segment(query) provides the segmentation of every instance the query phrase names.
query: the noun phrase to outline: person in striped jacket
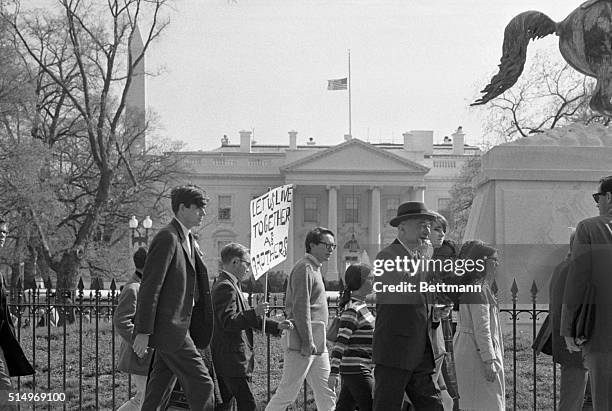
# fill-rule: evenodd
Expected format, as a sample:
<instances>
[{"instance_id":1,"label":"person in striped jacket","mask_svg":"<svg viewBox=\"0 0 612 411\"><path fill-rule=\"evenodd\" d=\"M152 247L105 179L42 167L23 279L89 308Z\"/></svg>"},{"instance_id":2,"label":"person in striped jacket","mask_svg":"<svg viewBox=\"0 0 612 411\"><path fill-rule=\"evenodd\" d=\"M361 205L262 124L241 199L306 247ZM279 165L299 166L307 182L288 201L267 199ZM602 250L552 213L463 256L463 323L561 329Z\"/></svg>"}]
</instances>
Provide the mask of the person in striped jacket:
<instances>
[{"instance_id":1,"label":"person in striped jacket","mask_svg":"<svg viewBox=\"0 0 612 411\"><path fill-rule=\"evenodd\" d=\"M328 382L330 388L334 390L338 384L338 375L342 376L341 388L336 407L336 411L354 410L357 405L360 411L372 411L374 379L372 371L372 344L375 321L374 317L366 305L366 298L368 294L372 293L374 277L369 266L362 264L353 264L348 267L345 274L345 282L346 286L339 301L339 306L341 310L340 323L337 339L331 354L331 370Z\"/></svg>"}]
</instances>

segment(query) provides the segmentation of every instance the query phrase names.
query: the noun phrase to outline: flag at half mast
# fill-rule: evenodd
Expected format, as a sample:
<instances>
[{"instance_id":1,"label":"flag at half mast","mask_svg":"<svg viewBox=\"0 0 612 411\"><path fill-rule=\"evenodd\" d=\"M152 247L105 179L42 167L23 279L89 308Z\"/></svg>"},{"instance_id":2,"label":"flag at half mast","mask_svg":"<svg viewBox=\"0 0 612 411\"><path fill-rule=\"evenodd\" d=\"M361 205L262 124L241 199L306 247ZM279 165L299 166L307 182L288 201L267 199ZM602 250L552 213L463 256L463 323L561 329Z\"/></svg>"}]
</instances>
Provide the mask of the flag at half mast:
<instances>
[{"instance_id":1,"label":"flag at half mast","mask_svg":"<svg viewBox=\"0 0 612 411\"><path fill-rule=\"evenodd\" d=\"M328 80L328 85L327 89L330 90L347 90L347 86L348 82L347 83L347 78L344 78L340 79Z\"/></svg>"}]
</instances>

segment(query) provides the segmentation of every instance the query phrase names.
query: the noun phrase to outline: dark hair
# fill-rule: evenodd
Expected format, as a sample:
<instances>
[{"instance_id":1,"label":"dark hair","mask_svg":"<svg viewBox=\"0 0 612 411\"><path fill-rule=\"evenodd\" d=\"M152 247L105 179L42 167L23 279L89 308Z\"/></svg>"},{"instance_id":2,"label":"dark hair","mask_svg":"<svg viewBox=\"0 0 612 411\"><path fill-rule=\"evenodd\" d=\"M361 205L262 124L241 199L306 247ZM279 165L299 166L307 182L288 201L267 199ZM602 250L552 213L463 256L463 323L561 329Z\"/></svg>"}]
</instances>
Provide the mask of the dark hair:
<instances>
[{"instance_id":1,"label":"dark hair","mask_svg":"<svg viewBox=\"0 0 612 411\"><path fill-rule=\"evenodd\" d=\"M136 251L133 256L133 260L135 267L137 270L141 270L144 268L147 256L148 250L146 247L139 247ZM138 275L141 279L141 274L137 272L136 275Z\"/></svg>"},{"instance_id":2,"label":"dark hair","mask_svg":"<svg viewBox=\"0 0 612 411\"><path fill-rule=\"evenodd\" d=\"M487 245L482 240L472 240L465 243L462 247L459 253L459 259L485 260L497 252L496 249ZM462 284L471 284L485 277L486 275L486 270L479 272L476 270L467 271L462 277Z\"/></svg>"},{"instance_id":3,"label":"dark hair","mask_svg":"<svg viewBox=\"0 0 612 411\"><path fill-rule=\"evenodd\" d=\"M371 272L371 268L367 264L361 263L353 264L347 267L344 277L345 287L338 302L339 309L344 309L344 306L350 301L351 295L351 291L359 290Z\"/></svg>"},{"instance_id":4,"label":"dark hair","mask_svg":"<svg viewBox=\"0 0 612 411\"><path fill-rule=\"evenodd\" d=\"M612 176L606 176L608 177L604 177L599 180L600 186L600 190L598 190L602 193L612 192Z\"/></svg>"},{"instance_id":5,"label":"dark hair","mask_svg":"<svg viewBox=\"0 0 612 411\"><path fill-rule=\"evenodd\" d=\"M307 233L305 241L305 248L307 253L310 253L311 249L310 244L320 244L322 241L322 236L328 234L335 238L334 233L330 230L326 228L322 227L317 227Z\"/></svg>"},{"instance_id":6,"label":"dark hair","mask_svg":"<svg viewBox=\"0 0 612 411\"><path fill-rule=\"evenodd\" d=\"M204 190L195 185L185 185L173 188L171 192L171 202L172 210L175 214L178 212L180 204L184 204L184 206L188 208L194 204L199 207L203 207L207 205L208 199Z\"/></svg>"},{"instance_id":7,"label":"dark hair","mask_svg":"<svg viewBox=\"0 0 612 411\"><path fill-rule=\"evenodd\" d=\"M431 213L435 215L434 222L435 222L439 223L442 227L444 233L446 233L448 228L448 220L441 214L437 212L433 212Z\"/></svg>"},{"instance_id":8,"label":"dark hair","mask_svg":"<svg viewBox=\"0 0 612 411\"><path fill-rule=\"evenodd\" d=\"M236 258L242 259L249 250L243 245L238 243L233 242L224 246L220 252L221 256L221 260L223 264L228 264L234 259L232 258Z\"/></svg>"},{"instance_id":9,"label":"dark hair","mask_svg":"<svg viewBox=\"0 0 612 411\"><path fill-rule=\"evenodd\" d=\"M440 247L434 249L433 258L456 258L458 254L456 244L451 240L444 239Z\"/></svg>"}]
</instances>

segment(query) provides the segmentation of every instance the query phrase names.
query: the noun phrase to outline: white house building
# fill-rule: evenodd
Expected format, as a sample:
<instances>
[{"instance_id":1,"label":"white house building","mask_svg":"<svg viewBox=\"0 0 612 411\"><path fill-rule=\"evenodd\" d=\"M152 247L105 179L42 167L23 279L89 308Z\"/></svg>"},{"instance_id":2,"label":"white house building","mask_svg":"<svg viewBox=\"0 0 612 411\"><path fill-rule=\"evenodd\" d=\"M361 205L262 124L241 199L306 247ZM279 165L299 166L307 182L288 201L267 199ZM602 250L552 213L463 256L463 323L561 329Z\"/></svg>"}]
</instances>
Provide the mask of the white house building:
<instances>
[{"instance_id":1,"label":"white house building","mask_svg":"<svg viewBox=\"0 0 612 411\"><path fill-rule=\"evenodd\" d=\"M369 143L347 135L341 144L330 146L317 145L312 138L304 145L297 145L297 131L289 131L288 145L261 145L253 143L250 131L240 131L240 144L231 144L225 135L220 147L210 151L180 152L188 181L204 188L210 198L207 221L199 231L199 243L206 255L206 262L215 276L220 250L225 243L236 241L248 246L250 241L249 201L273 187L288 184L294 184L294 208L291 220L287 261L274 269L289 272L293 263L305 253L304 239L308 231L317 226L324 226L335 232L338 248L323 270L327 279L336 279L348 262L372 258L381 247L394 239L397 231L388 224L401 202L412 200L424 201L429 208L444 213L448 206L449 192L463 164L469 156L480 155L480 149L465 144L465 136L460 126L450 139L446 136L442 144L433 144L433 131L411 131L403 134L403 144L383 143Z\"/></svg>"}]
</instances>

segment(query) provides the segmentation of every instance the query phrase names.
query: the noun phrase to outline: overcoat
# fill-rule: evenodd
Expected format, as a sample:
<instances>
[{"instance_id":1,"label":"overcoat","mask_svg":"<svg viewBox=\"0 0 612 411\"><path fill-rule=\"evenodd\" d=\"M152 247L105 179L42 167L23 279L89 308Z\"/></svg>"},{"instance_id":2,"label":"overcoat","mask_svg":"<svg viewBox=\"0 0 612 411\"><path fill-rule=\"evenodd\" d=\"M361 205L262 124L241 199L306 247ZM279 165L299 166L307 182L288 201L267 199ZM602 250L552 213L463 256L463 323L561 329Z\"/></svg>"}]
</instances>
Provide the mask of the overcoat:
<instances>
[{"instance_id":1,"label":"overcoat","mask_svg":"<svg viewBox=\"0 0 612 411\"><path fill-rule=\"evenodd\" d=\"M14 327L8 307L8 303L5 290L6 290L4 278L0 272L0 345L2 348L10 376L22 376L31 375L35 373L34 369L26 357L17 339L14 331Z\"/></svg>"}]
</instances>

